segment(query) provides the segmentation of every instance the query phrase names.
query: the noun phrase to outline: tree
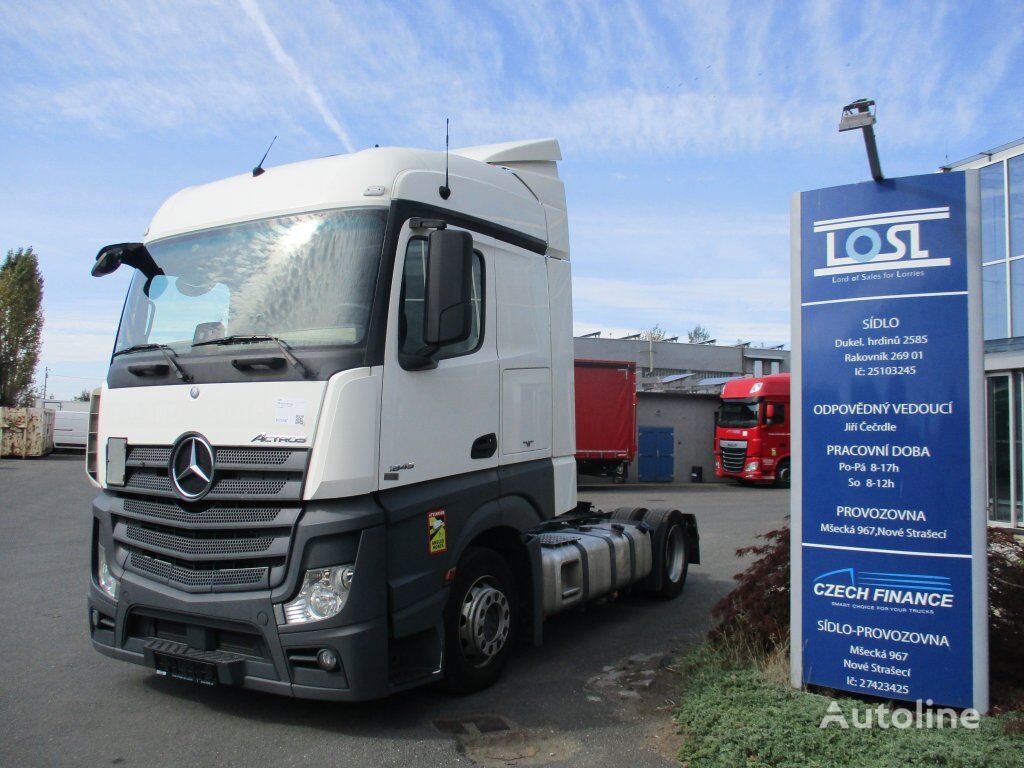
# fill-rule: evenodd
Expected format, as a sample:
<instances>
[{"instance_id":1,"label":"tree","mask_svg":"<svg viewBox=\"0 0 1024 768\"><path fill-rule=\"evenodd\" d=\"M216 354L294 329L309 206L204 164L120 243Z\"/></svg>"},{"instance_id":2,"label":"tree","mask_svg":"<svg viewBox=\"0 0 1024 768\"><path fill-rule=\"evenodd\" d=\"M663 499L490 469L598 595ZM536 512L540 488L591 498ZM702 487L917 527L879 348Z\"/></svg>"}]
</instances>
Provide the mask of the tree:
<instances>
[{"instance_id":1,"label":"tree","mask_svg":"<svg viewBox=\"0 0 1024 768\"><path fill-rule=\"evenodd\" d=\"M660 341L666 338L666 331L661 328L659 324L655 324L652 328L646 330L641 333L641 339L649 341Z\"/></svg>"},{"instance_id":2,"label":"tree","mask_svg":"<svg viewBox=\"0 0 1024 768\"><path fill-rule=\"evenodd\" d=\"M0 406L16 406L29 405L33 395L32 380L39 356L43 323L42 301L43 280L39 270L37 254L29 247L8 251L0 269Z\"/></svg>"},{"instance_id":3,"label":"tree","mask_svg":"<svg viewBox=\"0 0 1024 768\"><path fill-rule=\"evenodd\" d=\"M91 397L91 391L88 389L83 389L80 393L73 398L74 401L90 401Z\"/></svg>"},{"instance_id":4,"label":"tree","mask_svg":"<svg viewBox=\"0 0 1024 768\"><path fill-rule=\"evenodd\" d=\"M688 342L695 344L705 342L711 340L711 334L709 330L698 323L695 327L688 332Z\"/></svg>"}]
</instances>

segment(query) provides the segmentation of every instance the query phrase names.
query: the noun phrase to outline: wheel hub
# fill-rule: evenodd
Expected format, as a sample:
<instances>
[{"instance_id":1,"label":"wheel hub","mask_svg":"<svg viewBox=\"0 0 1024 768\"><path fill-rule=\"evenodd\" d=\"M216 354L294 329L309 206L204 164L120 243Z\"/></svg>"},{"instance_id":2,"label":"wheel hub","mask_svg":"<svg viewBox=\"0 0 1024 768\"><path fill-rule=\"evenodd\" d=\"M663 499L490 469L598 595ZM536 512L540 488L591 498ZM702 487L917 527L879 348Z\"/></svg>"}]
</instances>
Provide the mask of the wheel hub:
<instances>
[{"instance_id":1,"label":"wheel hub","mask_svg":"<svg viewBox=\"0 0 1024 768\"><path fill-rule=\"evenodd\" d=\"M504 647L508 638L511 622L511 612L508 599L492 578L485 576L477 580L466 593L461 606L459 632L461 649L466 658L477 666L482 666L499 654Z\"/></svg>"}]
</instances>

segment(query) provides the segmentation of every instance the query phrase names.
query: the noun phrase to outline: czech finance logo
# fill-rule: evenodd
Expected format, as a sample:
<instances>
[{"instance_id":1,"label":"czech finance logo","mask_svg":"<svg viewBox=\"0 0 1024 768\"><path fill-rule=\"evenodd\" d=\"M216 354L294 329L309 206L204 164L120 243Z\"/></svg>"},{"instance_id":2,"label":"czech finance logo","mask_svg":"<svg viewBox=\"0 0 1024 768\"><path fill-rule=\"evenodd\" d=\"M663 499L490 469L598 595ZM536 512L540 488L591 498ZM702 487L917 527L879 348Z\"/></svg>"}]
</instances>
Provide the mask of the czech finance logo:
<instances>
[{"instance_id":1,"label":"czech finance logo","mask_svg":"<svg viewBox=\"0 0 1024 768\"><path fill-rule=\"evenodd\" d=\"M169 467L169 472L173 487L182 498L188 501L195 501L206 495L212 489L214 473L214 459L212 447L205 438L197 434L189 434L180 439L172 452Z\"/></svg>"},{"instance_id":2,"label":"czech finance logo","mask_svg":"<svg viewBox=\"0 0 1024 768\"><path fill-rule=\"evenodd\" d=\"M950 266L950 258L932 258L928 250L922 249L920 239L920 222L950 218L950 208L942 207L860 215L814 222L814 233L826 233L826 266L814 270L815 277L875 271L897 266L894 262L903 262L902 266L918 268Z\"/></svg>"},{"instance_id":3,"label":"czech finance logo","mask_svg":"<svg viewBox=\"0 0 1024 768\"><path fill-rule=\"evenodd\" d=\"M815 595L821 597L878 604L905 605L934 608L949 608L953 606L954 594L951 581L948 577L922 574L858 571L853 568L843 568L819 575L814 580L812 590Z\"/></svg>"}]
</instances>

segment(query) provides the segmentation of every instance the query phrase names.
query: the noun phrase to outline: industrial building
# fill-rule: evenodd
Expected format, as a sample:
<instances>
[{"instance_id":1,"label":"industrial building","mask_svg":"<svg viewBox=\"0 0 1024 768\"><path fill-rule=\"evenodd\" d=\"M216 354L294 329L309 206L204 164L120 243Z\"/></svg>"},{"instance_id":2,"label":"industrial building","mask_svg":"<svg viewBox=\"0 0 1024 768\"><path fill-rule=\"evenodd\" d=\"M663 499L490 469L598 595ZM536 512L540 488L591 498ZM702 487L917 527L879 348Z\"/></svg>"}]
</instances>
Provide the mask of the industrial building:
<instances>
[{"instance_id":1,"label":"industrial building","mask_svg":"<svg viewBox=\"0 0 1024 768\"><path fill-rule=\"evenodd\" d=\"M716 416L722 385L731 378L790 372L790 351L778 348L766 349L747 345L725 346L648 340L641 338L607 338L589 336L574 338L574 353L577 360L615 360L635 363L637 378L637 408L638 456L629 469L626 482L715 482L713 446ZM657 444L661 461L654 461L650 453ZM667 446L671 446L671 461L665 461L664 455Z\"/></svg>"},{"instance_id":2,"label":"industrial building","mask_svg":"<svg viewBox=\"0 0 1024 768\"><path fill-rule=\"evenodd\" d=\"M986 390L988 491L987 495L988 519L993 524L1024 528L1022 501L1024 494L1024 454L1021 435L1024 416L1024 142L1023 138L940 168L943 172L979 169L981 180L981 221Z\"/></svg>"}]
</instances>

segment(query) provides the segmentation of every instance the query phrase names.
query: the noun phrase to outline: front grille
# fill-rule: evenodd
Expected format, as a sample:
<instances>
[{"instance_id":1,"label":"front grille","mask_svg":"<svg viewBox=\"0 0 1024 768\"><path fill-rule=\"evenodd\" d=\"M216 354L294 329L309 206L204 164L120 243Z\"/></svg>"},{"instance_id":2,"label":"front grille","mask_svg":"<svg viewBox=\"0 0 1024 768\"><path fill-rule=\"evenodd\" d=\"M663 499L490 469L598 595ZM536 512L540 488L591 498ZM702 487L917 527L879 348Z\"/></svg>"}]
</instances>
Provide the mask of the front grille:
<instances>
[{"instance_id":1,"label":"front grille","mask_svg":"<svg viewBox=\"0 0 1024 768\"><path fill-rule=\"evenodd\" d=\"M238 525L274 522L282 513L282 508L219 505L200 510L187 510L173 502L143 500L135 498L124 498L123 509L125 515L141 518L177 522L189 523L193 526L225 524Z\"/></svg>"},{"instance_id":2,"label":"front grille","mask_svg":"<svg viewBox=\"0 0 1024 768\"><path fill-rule=\"evenodd\" d=\"M128 561L133 570L156 577L161 580L190 592L209 591L213 587L241 587L253 589L268 588L268 568L260 567L213 569L197 569L133 552Z\"/></svg>"},{"instance_id":3,"label":"front grille","mask_svg":"<svg viewBox=\"0 0 1024 768\"><path fill-rule=\"evenodd\" d=\"M167 465L170 458L171 446L132 446L127 453L127 461L132 462L160 465Z\"/></svg>"},{"instance_id":4,"label":"front grille","mask_svg":"<svg viewBox=\"0 0 1024 768\"><path fill-rule=\"evenodd\" d=\"M218 536L198 536L194 535L184 536L152 530L138 525L126 525L127 539L133 543L182 555L208 556L217 555L266 553L274 542L274 537L269 536L253 537L238 537L222 538Z\"/></svg>"},{"instance_id":5,"label":"front grille","mask_svg":"<svg viewBox=\"0 0 1024 768\"><path fill-rule=\"evenodd\" d=\"M126 456L126 481L111 506L115 540L126 568L186 592L254 590L272 588L283 581L293 530L301 511L300 500L308 453L306 449L278 448L214 448L214 482L209 492L196 504L181 500L173 488L168 468L172 450L171 446L129 446Z\"/></svg>"},{"instance_id":6,"label":"front grille","mask_svg":"<svg viewBox=\"0 0 1024 768\"><path fill-rule=\"evenodd\" d=\"M289 458L292 452L286 449L244 448L222 448L216 450L216 462L224 464L262 465L277 465L284 464Z\"/></svg>"},{"instance_id":7,"label":"front grille","mask_svg":"<svg viewBox=\"0 0 1024 768\"><path fill-rule=\"evenodd\" d=\"M747 444L745 441L726 441L722 440L720 444L721 459L723 469L728 472L742 472L746 458Z\"/></svg>"}]
</instances>

